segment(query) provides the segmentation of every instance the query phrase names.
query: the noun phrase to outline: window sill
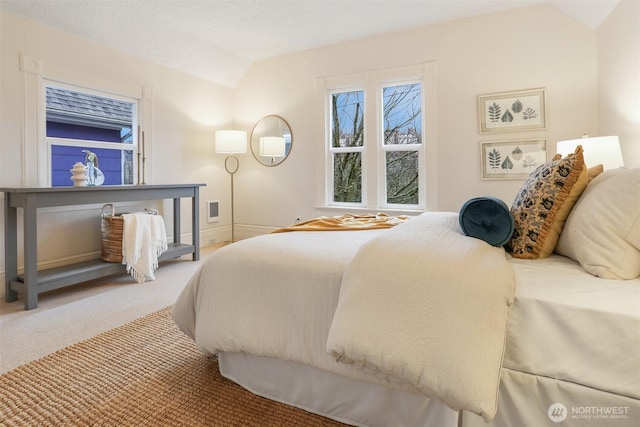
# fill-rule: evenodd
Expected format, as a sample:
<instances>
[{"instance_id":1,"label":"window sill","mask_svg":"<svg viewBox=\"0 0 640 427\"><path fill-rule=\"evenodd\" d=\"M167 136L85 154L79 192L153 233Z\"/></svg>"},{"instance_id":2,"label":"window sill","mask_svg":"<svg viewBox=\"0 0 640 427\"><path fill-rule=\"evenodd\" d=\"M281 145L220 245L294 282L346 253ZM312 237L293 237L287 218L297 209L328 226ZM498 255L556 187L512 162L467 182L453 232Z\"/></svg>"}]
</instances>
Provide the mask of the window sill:
<instances>
[{"instance_id":1,"label":"window sill","mask_svg":"<svg viewBox=\"0 0 640 427\"><path fill-rule=\"evenodd\" d=\"M403 215L414 216L422 214L427 211L420 209L400 209L390 208L392 209L358 207L342 206L315 206L315 210L316 209L329 212L352 213L384 213L390 215Z\"/></svg>"}]
</instances>

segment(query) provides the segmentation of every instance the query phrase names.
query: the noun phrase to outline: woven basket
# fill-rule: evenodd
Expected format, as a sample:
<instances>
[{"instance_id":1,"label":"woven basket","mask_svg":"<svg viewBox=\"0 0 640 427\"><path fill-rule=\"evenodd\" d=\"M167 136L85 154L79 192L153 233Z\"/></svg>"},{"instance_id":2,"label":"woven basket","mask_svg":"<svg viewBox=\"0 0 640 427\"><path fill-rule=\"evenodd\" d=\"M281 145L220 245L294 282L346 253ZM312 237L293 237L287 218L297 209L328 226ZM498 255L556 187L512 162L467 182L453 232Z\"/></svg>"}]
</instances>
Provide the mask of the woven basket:
<instances>
[{"instance_id":1,"label":"woven basket","mask_svg":"<svg viewBox=\"0 0 640 427\"><path fill-rule=\"evenodd\" d=\"M116 262L121 263L123 258L122 250L123 228L123 220L121 215L116 215L115 210L112 204L105 204L102 209L101 230L102 247L101 260L108 262Z\"/></svg>"}]
</instances>

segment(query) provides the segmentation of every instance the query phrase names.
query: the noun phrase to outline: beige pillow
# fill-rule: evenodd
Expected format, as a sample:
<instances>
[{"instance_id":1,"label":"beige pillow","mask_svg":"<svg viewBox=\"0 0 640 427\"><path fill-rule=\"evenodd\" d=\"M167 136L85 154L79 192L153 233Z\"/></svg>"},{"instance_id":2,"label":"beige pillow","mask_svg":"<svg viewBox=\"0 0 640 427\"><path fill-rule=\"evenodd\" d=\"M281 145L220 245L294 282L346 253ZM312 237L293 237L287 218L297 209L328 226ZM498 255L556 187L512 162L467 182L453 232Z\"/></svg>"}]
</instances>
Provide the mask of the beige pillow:
<instances>
[{"instance_id":1,"label":"beige pillow","mask_svg":"<svg viewBox=\"0 0 640 427\"><path fill-rule=\"evenodd\" d=\"M603 172L604 169L602 164L600 164L593 167L588 168L588 181L589 183L599 175Z\"/></svg>"},{"instance_id":2,"label":"beige pillow","mask_svg":"<svg viewBox=\"0 0 640 427\"><path fill-rule=\"evenodd\" d=\"M547 257L553 252L566 219L575 203L587 185L588 175L583 156L582 147L578 146L574 153L562 158L558 153L552 160L540 166L531 173L521 188L512 205L511 211L515 222L515 229L511 239L506 246L507 250L516 258L535 259Z\"/></svg>"},{"instance_id":3,"label":"beige pillow","mask_svg":"<svg viewBox=\"0 0 640 427\"><path fill-rule=\"evenodd\" d=\"M631 279L640 276L640 169L630 169L620 168L605 171L589 184L568 217L555 252L578 261L587 272L599 277L613 279Z\"/></svg>"}]
</instances>

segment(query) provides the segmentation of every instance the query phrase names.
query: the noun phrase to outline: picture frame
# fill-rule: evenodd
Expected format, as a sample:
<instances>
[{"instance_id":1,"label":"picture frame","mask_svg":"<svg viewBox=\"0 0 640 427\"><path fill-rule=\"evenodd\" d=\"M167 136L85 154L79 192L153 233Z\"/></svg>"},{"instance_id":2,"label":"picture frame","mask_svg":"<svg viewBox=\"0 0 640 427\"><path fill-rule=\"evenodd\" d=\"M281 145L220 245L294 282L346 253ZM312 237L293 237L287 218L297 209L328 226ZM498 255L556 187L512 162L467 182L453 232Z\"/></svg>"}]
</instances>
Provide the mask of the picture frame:
<instances>
[{"instance_id":1,"label":"picture frame","mask_svg":"<svg viewBox=\"0 0 640 427\"><path fill-rule=\"evenodd\" d=\"M546 129L546 88L535 88L533 89L478 95L480 134L500 132L508 132Z\"/></svg>"},{"instance_id":2,"label":"picture frame","mask_svg":"<svg viewBox=\"0 0 640 427\"><path fill-rule=\"evenodd\" d=\"M505 180L526 179L533 170L547 161L546 154L546 139L524 139L520 140L496 141L489 141L481 142L481 178L484 180Z\"/></svg>"}]
</instances>

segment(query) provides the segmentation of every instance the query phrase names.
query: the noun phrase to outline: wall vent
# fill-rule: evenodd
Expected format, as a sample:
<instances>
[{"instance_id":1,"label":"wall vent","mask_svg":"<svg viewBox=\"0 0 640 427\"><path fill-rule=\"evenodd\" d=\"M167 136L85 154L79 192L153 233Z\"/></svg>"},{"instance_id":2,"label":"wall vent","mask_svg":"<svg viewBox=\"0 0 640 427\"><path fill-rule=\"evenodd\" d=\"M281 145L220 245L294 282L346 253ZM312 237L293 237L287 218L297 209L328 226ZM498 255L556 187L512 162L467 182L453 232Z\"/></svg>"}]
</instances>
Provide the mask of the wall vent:
<instances>
[{"instance_id":1,"label":"wall vent","mask_svg":"<svg viewBox=\"0 0 640 427\"><path fill-rule=\"evenodd\" d=\"M207 217L209 218L206 220L210 223L219 221L219 201L215 200L217 201L208 201L207 204Z\"/></svg>"}]
</instances>

